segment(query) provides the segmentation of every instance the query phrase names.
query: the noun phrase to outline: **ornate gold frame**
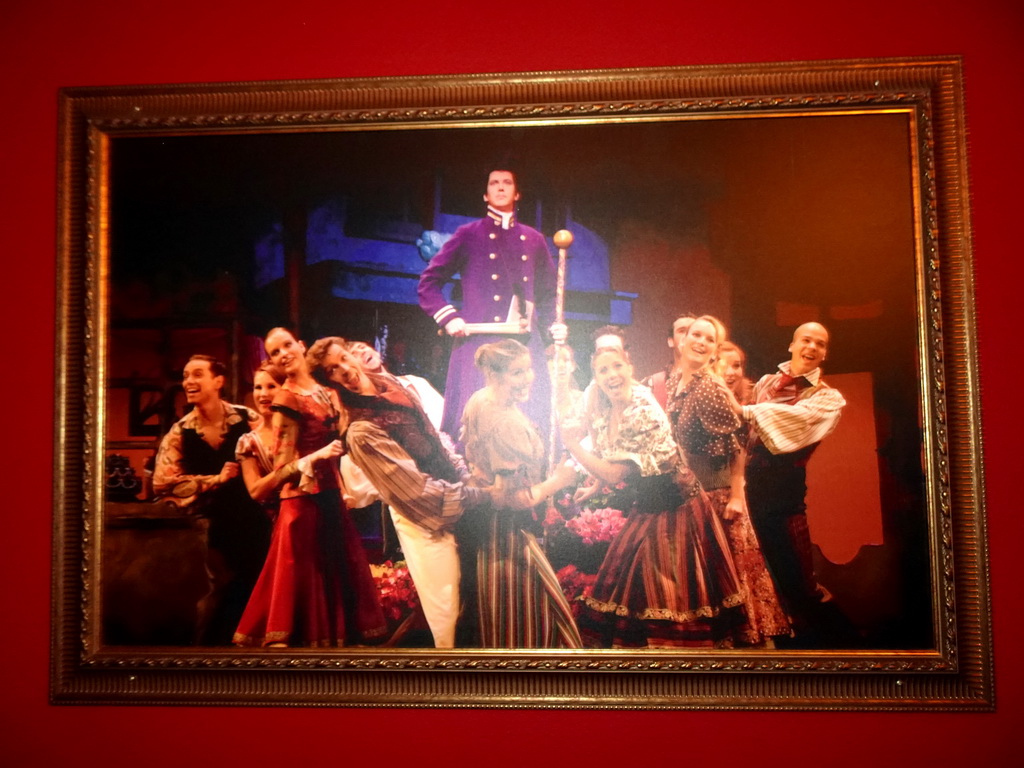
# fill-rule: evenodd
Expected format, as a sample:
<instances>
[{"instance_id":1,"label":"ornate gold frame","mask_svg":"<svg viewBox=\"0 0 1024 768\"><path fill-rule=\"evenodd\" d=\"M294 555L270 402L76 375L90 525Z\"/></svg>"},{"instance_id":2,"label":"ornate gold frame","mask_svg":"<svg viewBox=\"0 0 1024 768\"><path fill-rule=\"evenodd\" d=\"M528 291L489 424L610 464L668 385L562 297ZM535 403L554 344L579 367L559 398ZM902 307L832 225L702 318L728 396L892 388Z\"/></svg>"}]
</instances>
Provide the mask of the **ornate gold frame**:
<instances>
[{"instance_id":1,"label":"ornate gold frame","mask_svg":"<svg viewBox=\"0 0 1024 768\"><path fill-rule=\"evenodd\" d=\"M974 336L973 283L961 62L954 57L698 67L309 81L67 88L60 95L60 146L52 662L51 698L55 703L240 704L643 708L989 710L994 706L986 553L978 375ZM99 631L103 461L108 289L110 142L121 136L292 132L416 125L485 126L499 121L524 126L658 116L733 119L784 114L869 112L905 110L912 126L917 250L917 297L933 601L935 648L925 651L790 652L440 651L361 649L291 649L286 653L241 653L233 649L104 648Z\"/></svg>"}]
</instances>

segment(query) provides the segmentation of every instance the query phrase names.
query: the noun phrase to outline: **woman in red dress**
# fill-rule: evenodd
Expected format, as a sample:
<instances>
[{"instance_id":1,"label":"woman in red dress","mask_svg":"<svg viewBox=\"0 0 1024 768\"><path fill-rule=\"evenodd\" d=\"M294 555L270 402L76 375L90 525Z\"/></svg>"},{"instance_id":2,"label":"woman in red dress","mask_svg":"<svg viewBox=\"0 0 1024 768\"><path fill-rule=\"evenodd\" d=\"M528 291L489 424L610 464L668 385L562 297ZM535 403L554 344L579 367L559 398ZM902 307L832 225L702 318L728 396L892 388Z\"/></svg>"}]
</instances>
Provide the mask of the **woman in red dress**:
<instances>
[{"instance_id":1,"label":"woman in red dress","mask_svg":"<svg viewBox=\"0 0 1024 768\"><path fill-rule=\"evenodd\" d=\"M271 406L279 388L285 383L285 377L276 366L267 360L253 373L253 399L255 408L261 418L259 425L241 436L236 444L235 453L247 491L252 499L262 504L272 519L276 517L278 501L278 488L287 478L273 471L273 434Z\"/></svg>"},{"instance_id":2,"label":"woman in red dress","mask_svg":"<svg viewBox=\"0 0 1024 768\"><path fill-rule=\"evenodd\" d=\"M273 400L274 472L285 478L280 491L280 504L266 563L234 637L235 644L273 647L296 646L326 647L379 641L385 636L386 624L379 598L359 536L342 502L338 457L343 449L338 439L342 411L335 392L318 384L311 376L305 356L305 345L286 329L276 327L266 337L265 346L269 359L288 377Z\"/></svg>"}]
</instances>

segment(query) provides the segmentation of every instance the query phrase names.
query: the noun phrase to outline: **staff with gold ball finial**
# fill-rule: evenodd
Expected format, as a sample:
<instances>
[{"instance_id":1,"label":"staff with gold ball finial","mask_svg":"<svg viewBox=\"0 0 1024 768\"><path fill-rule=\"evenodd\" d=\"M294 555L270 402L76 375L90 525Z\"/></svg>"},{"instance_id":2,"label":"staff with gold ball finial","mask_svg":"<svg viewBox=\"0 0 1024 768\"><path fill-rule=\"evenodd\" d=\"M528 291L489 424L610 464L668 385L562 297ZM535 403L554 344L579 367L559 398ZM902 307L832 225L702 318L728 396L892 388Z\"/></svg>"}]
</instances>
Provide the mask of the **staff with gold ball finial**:
<instances>
[{"instance_id":1,"label":"staff with gold ball finial","mask_svg":"<svg viewBox=\"0 0 1024 768\"><path fill-rule=\"evenodd\" d=\"M564 324L564 296L567 250L573 242L574 238L572 233L568 230L562 229L555 233L553 241L559 252L559 256L557 272L555 305L556 315L555 323ZM556 340L557 344L564 344L566 339L562 338L560 341Z\"/></svg>"},{"instance_id":2,"label":"staff with gold ball finial","mask_svg":"<svg viewBox=\"0 0 1024 768\"><path fill-rule=\"evenodd\" d=\"M553 241L558 250L558 258L555 299L555 320L552 329L552 338L555 345L554 365L551 374L551 395L549 467L553 468L558 458L557 443L558 410L559 400L559 374L566 363L559 349L566 344L567 330L564 320L564 302L567 250L573 242L574 236L568 229L561 229L554 234Z\"/></svg>"}]
</instances>

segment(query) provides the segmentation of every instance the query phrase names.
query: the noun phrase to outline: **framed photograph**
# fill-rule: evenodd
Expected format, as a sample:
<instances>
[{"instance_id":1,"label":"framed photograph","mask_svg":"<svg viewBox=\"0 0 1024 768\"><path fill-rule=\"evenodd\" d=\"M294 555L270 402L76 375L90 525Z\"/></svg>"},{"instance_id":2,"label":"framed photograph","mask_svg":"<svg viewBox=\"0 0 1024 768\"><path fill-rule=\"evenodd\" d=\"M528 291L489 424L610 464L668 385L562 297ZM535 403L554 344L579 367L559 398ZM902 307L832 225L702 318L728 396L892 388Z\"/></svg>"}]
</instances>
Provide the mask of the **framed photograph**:
<instances>
[{"instance_id":1,"label":"framed photograph","mask_svg":"<svg viewBox=\"0 0 1024 768\"><path fill-rule=\"evenodd\" d=\"M989 710L994 704L961 60L955 57L537 73L67 88L60 93L57 379L51 701L70 704ZM318 338L364 342L356 367L383 364L389 374L367 377L421 387L413 398L443 397L445 414L414 434L365 417L415 465L427 433L466 461L455 476L428 479L459 499L458 523L420 526L420 535L453 540L463 579L454 642L439 642L430 565L412 553L409 509L426 504L428 489L401 502L371 473L370 493L360 497L350 476L330 493L349 548L322 563L324 528L294 552L298 570L315 561L324 583L346 573L337 592L347 629L328 637L276 633L244 618L260 598L257 579L271 569L308 467L338 461L317 453L316 462L273 466L284 473L279 509L267 499L251 521L201 502L209 487L245 486L236 470L192 470L190 491L168 490L192 438L220 446L265 422L276 430L277 456L288 434L261 394L261 364L334 376L323 346L312 356ZM539 447L537 478L522 464L477 483L496 423L458 419L474 388L510 381L488 355L475 355L488 374L472 385L473 353L484 342L518 339L531 354L521 389L501 389ZM691 455L686 432L671 432L696 375L727 405L722 451ZM360 469L355 427L362 401L347 399L344 384L331 427ZM222 422L206 422L195 377L208 376L228 405ZM770 437L766 414L799 412L807 440ZM483 520L510 527L509 550L486 549ZM542 481L570 455L576 472L554 491ZM609 352L600 337L618 330L627 352ZM514 256L486 244L515 236ZM289 611L315 613L299 596ZM571 416L559 396L578 398Z\"/></svg>"}]
</instances>

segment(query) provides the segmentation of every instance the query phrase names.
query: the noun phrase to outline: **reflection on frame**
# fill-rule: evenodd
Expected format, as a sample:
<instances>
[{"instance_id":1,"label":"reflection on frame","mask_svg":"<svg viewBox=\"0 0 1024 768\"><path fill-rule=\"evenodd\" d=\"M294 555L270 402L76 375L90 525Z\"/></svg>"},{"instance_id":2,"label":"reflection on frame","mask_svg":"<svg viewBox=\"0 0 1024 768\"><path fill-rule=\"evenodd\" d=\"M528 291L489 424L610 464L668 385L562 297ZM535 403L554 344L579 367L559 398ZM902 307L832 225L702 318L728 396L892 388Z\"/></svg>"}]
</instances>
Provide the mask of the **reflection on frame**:
<instances>
[{"instance_id":1,"label":"reflection on frame","mask_svg":"<svg viewBox=\"0 0 1024 768\"><path fill-rule=\"evenodd\" d=\"M948 333L970 324L969 267L955 173L939 187L934 165L964 149L942 82L958 80L958 61L876 63L876 80L839 63L845 89L791 64L811 95L796 99L760 71L721 70L761 97L707 98L705 73L659 70L663 93L625 100L642 79L628 73L598 72L588 85L555 77L558 106L509 80L448 82L475 106L451 105L439 79L337 88L320 112L293 111L303 87L242 86L231 107L208 104L205 85L172 106L160 90L66 92L64 115L87 114L87 126L66 124L64 283L77 289L62 330L88 361L63 384L65 438L57 460L80 468L63 490L87 494L85 519L57 501L63 573L56 609L65 634L54 698L105 700L89 689L125 667L141 675L137 695L115 685L114 701L231 700L218 669L249 668L246 686L271 686L278 701L309 701L308 685L288 677L284 668L374 669L368 677L330 677L332 703L506 703L512 695L504 669L566 670L562 676L528 675L524 704L702 706L702 684L719 705L985 706L990 686L983 576L953 576L951 559L983 564L981 511L975 469L975 405L953 394L974 364ZM395 676L414 668L455 689L444 697ZM655 674L653 698L636 693L629 672ZM77 387L86 392L84 412L66 410ZM180 681L143 670L178 668ZM74 451L75 435L102 450Z\"/></svg>"}]
</instances>

